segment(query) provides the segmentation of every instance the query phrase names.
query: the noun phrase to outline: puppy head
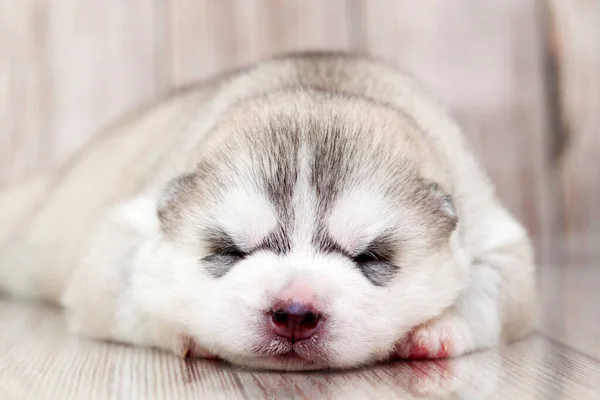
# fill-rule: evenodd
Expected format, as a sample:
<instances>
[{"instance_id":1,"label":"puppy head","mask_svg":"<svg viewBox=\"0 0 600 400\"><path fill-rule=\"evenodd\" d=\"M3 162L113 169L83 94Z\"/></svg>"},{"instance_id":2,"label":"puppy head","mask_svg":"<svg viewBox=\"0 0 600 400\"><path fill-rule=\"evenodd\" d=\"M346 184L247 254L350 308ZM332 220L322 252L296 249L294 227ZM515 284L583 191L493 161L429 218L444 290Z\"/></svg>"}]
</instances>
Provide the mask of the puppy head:
<instances>
[{"instance_id":1,"label":"puppy head","mask_svg":"<svg viewBox=\"0 0 600 400\"><path fill-rule=\"evenodd\" d=\"M157 208L161 229L159 238L146 248L141 295L149 310L173 324L207 350L233 363L256 367L292 370L353 367L387 358L408 329L439 314L454 301L462 285L464 266L454 244L457 220L451 200L439 185L423 178L421 165L428 156L419 145L418 132L407 117L381 106L314 93L308 95L278 93L239 106L221 119L212 136L220 138L191 173L175 178L167 186Z\"/></svg>"}]
</instances>

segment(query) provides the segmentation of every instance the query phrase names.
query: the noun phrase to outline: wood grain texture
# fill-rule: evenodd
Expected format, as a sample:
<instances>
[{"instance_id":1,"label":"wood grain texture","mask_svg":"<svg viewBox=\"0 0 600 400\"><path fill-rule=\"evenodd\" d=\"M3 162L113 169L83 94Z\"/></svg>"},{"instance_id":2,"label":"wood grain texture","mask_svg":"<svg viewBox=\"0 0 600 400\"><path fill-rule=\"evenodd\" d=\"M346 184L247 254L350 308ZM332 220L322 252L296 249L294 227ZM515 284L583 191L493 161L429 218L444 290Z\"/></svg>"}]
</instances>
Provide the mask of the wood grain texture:
<instances>
[{"instance_id":1,"label":"wood grain texture","mask_svg":"<svg viewBox=\"0 0 600 400\"><path fill-rule=\"evenodd\" d=\"M4 182L22 175L41 165L47 165L51 158L48 148L52 143L44 132L47 126L52 123L51 96L49 89L51 83L47 71L48 64L47 43L47 6L41 2L32 0L2 0L0 4L0 186Z\"/></svg>"},{"instance_id":2,"label":"wood grain texture","mask_svg":"<svg viewBox=\"0 0 600 400\"><path fill-rule=\"evenodd\" d=\"M600 261L600 160L600 47L600 2L580 0L570 1L553 0L548 2L548 18L551 52L557 66L557 81L559 97L558 118L566 143L563 154L557 161L558 181L561 189L562 213L561 217L563 230L557 242L569 265L578 266Z\"/></svg>"},{"instance_id":3,"label":"wood grain texture","mask_svg":"<svg viewBox=\"0 0 600 400\"><path fill-rule=\"evenodd\" d=\"M550 127L554 133L557 144L552 166L557 204L557 229L554 233L553 259L559 264L548 269L547 275L542 274L541 287L549 304L542 316L541 329L549 337L567 344L585 353L600 357L600 315L596 306L600 303L600 236L600 187L598 183L600 176L600 92L600 3L593 1L570 1L552 0L545 3L548 60L553 67L551 96L553 126Z\"/></svg>"},{"instance_id":4,"label":"wood grain texture","mask_svg":"<svg viewBox=\"0 0 600 400\"><path fill-rule=\"evenodd\" d=\"M600 102L600 14L598 2L586 0L567 1L515 0L479 3L466 0L451 2L436 0L421 4L406 0L336 0L320 2L261 0L193 0L145 1L0 0L0 186L61 162L121 115L178 86L283 51L310 49L356 49L400 63L424 81L441 97L462 123L482 162L497 185L501 197L534 236L543 264L551 250L574 258L558 262L587 265L599 258L600 223L598 177L600 170L596 156L600 140L600 119L596 111ZM544 110L544 105L550 96L557 96L559 124L570 142L561 159L551 159L553 121ZM556 64L556 83L544 75L543 49L546 38L539 24L546 4L550 28L551 56ZM559 86L556 94L543 86ZM554 183L557 191L548 190Z\"/></svg>"},{"instance_id":5,"label":"wood grain texture","mask_svg":"<svg viewBox=\"0 0 600 400\"><path fill-rule=\"evenodd\" d=\"M276 53L309 49L349 49L350 36L347 16L347 0L335 0L326 2L293 0L284 2L275 0L228 0L217 2L206 0L185 0L169 2L169 16L172 82L176 85L184 84L218 72L225 68L232 68L247 64Z\"/></svg>"},{"instance_id":6,"label":"wood grain texture","mask_svg":"<svg viewBox=\"0 0 600 400\"><path fill-rule=\"evenodd\" d=\"M98 399L164 399L168 398L187 399L380 399L403 398L526 399L594 399L600 391L600 365L597 361L538 337L490 351L470 355L459 359L436 362L392 363L359 370L339 372L279 373L239 369L220 362L199 360L185 361L163 352L71 337L64 332L60 311L0 300L0 398L5 399L68 399L75 398Z\"/></svg>"},{"instance_id":7,"label":"wood grain texture","mask_svg":"<svg viewBox=\"0 0 600 400\"><path fill-rule=\"evenodd\" d=\"M539 325L539 329L545 336L561 342L581 352L600 360L600 314L597 309L600 302L600 268L596 265L566 267L562 266L548 265L541 271L540 278L541 297L544 305Z\"/></svg>"},{"instance_id":8,"label":"wood grain texture","mask_svg":"<svg viewBox=\"0 0 600 400\"><path fill-rule=\"evenodd\" d=\"M366 41L362 46L371 53L398 63L425 82L448 106L464 128L479 158L497 186L500 197L537 240L539 249L544 229L544 219L548 211L543 202L547 175L544 169L545 145L543 94L543 71L541 61L541 31L538 27L538 9L536 0L513 0L498 2L447 1L439 0L417 5L407 1L394 2L382 0L357 3L361 10L356 14L365 16Z\"/></svg>"},{"instance_id":9,"label":"wood grain texture","mask_svg":"<svg viewBox=\"0 0 600 400\"><path fill-rule=\"evenodd\" d=\"M268 0L172 0L168 1L70 0L0 0L0 186L63 161L117 117L173 88L280 51L307 49L357 49L404 65L440 95L460 121L507 204L535 236L542 255L551 247L570 265L544 267L541 280L544 309L539 326L541 336L500 350L482 353L446 363L397 364L344 373L286 374L245 371L212 362L184 362L168 354L67 337L57 311L0 302L0 399L62 398L409 398L594 399L600 391L600 320L596 306L600 303L600 210L600 158L600 2L589 0L514 0L487 2L433 0L429 2L378 0L284 1ZM556 84L560 129L569 139L562 158L549 160L550 120L545 111L544 84ZM544 76L541 51L545 39L539 25L541 4L547 5L551 50L557 70L556 83ZM547 201L549 179L557 183L560 207L554 209ZM561 231L555 232L552 219L559 218Z\"/></svg>"},{"instance_id":10,"label":"wood grain texture","mask_svg":"<svg viewBox=\"0 0 600 400\"><path fill-rule=\"evenodd\" d=\"M542 295L543 317L539 326L541 333L516 343L450 360L431 362L395 362L357 370L337 372L285 373L258 371L234 367L217 361L183 360L169 353L69 336L65 331L60 310L0 299L0 399L166 399L170 398L185 399L421 399L559 399L590 400L597 399L600 392L600 350L597 339L600 335L600 322L598 317L600 270L596 268L578 268L579 275L572 275L567 285L558 285L568 267L542 269Z\"/></svg>"},{"instance_id":11,"label":"wood grain texture","mask_svg":"<svg viewBox=\"0 0 600 400\"><path fill-rule=\"evenodd\" d=\"M40 1L3 0L0 4L0 45L5 51L0 52L0 121L2 134L0 140L0 182L6 182L40 169L63 161L91 137L122 113L155 97L165 89L161 84L160 70L157 64L161 51L155 40L157 21L153 2L112 0L83 2L75 0Z\"/></svg>"}]
</instances>

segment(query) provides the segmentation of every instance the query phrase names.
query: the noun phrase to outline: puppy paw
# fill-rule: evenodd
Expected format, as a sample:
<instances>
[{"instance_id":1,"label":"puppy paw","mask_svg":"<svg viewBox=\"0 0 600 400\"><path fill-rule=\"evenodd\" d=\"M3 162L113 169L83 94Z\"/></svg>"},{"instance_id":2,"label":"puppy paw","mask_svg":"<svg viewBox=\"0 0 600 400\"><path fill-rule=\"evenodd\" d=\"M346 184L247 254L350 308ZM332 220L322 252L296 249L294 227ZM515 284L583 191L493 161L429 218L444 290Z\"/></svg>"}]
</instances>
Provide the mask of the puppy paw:
<instances>
[{"instance_id":1,"label":"puppy paw","mask_svg":"<svg viewBox=\"0 0 600 400\"><path fill-rule=\"evenodd\" d=\"M472 348L472 334L464 322L459 318L453 315L444 315L441 317L413 328L396 346L392 358L396 358L416 360L423 359L443 359L460 355L468 351Z\"/></svg>"},{"instance_id":2,"label":"puppy paw","mask_svg":"<svg viewBox=\"0 0 600 400\"><path fill-rule=\"evenodd\" d=\"M443 326L432 326L428 323L417 327L410 331L403 340L400 341L396 346L393 356L395 358L410 359L414 360L423 359L435 359L448 358L453 352L454 342L452 332L447 328Z\"/></svg>"}]
</instances>

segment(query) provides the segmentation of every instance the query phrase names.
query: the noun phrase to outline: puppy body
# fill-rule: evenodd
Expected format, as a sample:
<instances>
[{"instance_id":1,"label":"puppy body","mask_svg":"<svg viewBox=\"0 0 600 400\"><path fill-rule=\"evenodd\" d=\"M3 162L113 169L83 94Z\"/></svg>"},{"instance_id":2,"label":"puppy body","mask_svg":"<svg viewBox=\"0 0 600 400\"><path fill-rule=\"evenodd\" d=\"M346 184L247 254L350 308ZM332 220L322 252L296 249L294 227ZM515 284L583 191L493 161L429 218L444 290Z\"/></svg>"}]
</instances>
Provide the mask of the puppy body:
<instances>
[{"instance_id":1,"label":"puppy body","mask_svg":"<svg viewBox=\"0 0 600 400\"><path fill-rule=\"evenodd\" d=\"M361 57L325 53L288 55L269 60L195 87L158 105L94 141L83 153L62 168L0 194L0 290L16 296L32 296L63 304L71 332L95 338L163 348L181 355L214 355L240 365L289 370L355 367L396 356L406 358L455 356L522 337L531 329L535 315L534 261L527 234L499 202L491 184L468 148L458 126L417 82L391 66ZM274 302L290 291L309 299L323 317L314 335L296 343L274 335L265 319Z\"/></svg>"}]
</instances>

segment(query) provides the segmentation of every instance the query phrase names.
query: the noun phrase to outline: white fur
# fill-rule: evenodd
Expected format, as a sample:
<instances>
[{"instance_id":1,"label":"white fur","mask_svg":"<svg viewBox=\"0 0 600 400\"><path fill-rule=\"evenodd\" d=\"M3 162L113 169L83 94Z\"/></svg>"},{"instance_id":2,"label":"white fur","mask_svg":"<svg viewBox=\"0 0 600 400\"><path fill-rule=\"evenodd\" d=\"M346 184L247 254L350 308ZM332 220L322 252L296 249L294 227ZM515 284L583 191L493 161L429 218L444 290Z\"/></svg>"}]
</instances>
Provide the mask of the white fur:
<instances>
[{"instance_id":1,"label":"white fur","mask_svg":"<svg viewBox=\"0 0 600 400\"><path fill-rule=\"evenodd\" d=\"M211 219L215 219L223 229L233 235L238 243L243 243L250 247L253 238L261 238L267 235L276 226L277 222L276 212L264 193L259 191L255 187L239 186L227 191L223 198L215 208Z\"/></svg>"},{"instance_id":2,"label":"white fur","mask_svg":"<svg viewBox=\"0 0 600 400\"><path fill-rule=\"evenodd\" d=\"M416 348L425 347L432 358L450 342L449 357L522 337L531 329L535 302L535 267L526 232L499 203L487 179L464 144L459 128L412 79L377 62L331 56L323 58L300 58L266 62L219 83L220 90L204 88L180 103L175 101L151 113L129 132L111 136L88 151L35 215L31 210L36 202L24 200L22 193L39 194L40 189L7 193L0 203L32 221L6 217L11 230L0 232L0 288L12 294L37 296L62 301L71 332L91 337L165 349L182 356L212 354L239 365L288 370L355 367L386 359L392 354L409 357ZM203 228L214 225L226 231L240 247L254 248L282 221L257 177L252 154L262 142L249 147L242 133L261 136L267 124L290 116L300 132L311 119L320 123L337 118L349 132L367 132L372 136L353 156L366 163L364 177L336 191L331 212L326 218L327 233L346 250L359 252L381 232L391 232L402 242L395 259L399 271L383 286L376 286L366 278L352 260L342 254L324 252L312 243L319 214L316 189L311 185L308 146L300 145L298 174L292 197L293 223L284 226L292 247L282 255L263 249L239 261L223 277L212 277L203 264L210 246L204 246ZM310 287L316 305L326 318L323 329L306 341L307 350L295 343L293 349L305 358L288 361L275 357L291 350L293 346L266 333L265 314L283 290L298 281ZM458 216L458 225L451 233L431 231L431 217L409 201L397 202L386 188L409 189L417 184L407 169L392 169L366 156L368 145L382 144L390 164L399 156L422 177L436 181L449 191L456 206L442 214ZM191 192L185 200L172 199L181 218L166 233L157 215L157 201L167 180L196 170L199 161L216 154L226 143L231 147L214 158L233 166L220 190ZM173 123L174 115L192 115L187 122ZM333 96L342 91L367 100ZM20 228L18 237L11 237L12 229ZM308 86L320 90L303 94Z\"/></svg>"},{"instance_id":3,"label":"white fur","mask_svg":"<svg viewBox=\"0 0 600 400\"><path fill-rule=\"evenodd\" d=\"M392 205L385 202L383 197L375 190L363 187L354 189L342 195L338 200L336 206L329 219L329 230L333 236L350 248L361 250L379 235L384 233L386 228L393 227L394 218L397 213Z\"/></svg>"},{"instance_id":4,"label":"white fur","mask_svg":"<svg viewBox=\"0 0 600 400\"><path fill-rule=\"evenodd\" d=\"M297 183L294 189L293 197L292 201L294 210L299 215L295 220L295 224L293 234L293 240L296 248L300 248L311 249L311 244L310 239L314 231L315 209L315 195L313 190L309 183L309 175L310 171L307 161L310 155L308 150L305 145L301 145L298 157L299 161Z\"/></svg>"},{"instance_id":5,"label":"white fur","mask_svg":"<svg viewBox=\"0 0 600 400\"><path fill-rule=\"evenodd\" d=\"M364 278L353 263L340 255L318 253L306 246L307 240L298 239L300 246L293 245L292 253L284 256L261 252L239 263L225 276L217 280L206 275L199 264L201 250L168 243L156 237L143 242L135 259L131 289L133 302L140 305L144 314L152 315L167 326L175 327L189 335L202 347L234 363L263 367L280 368L277 361L253 351L258 347L277 348L276 343L265 343L263 313L272 305L276 294L292 282L301 280L309 283L323 312L328 316L327 329L319 340L327 358L313 364L286 365L286 369L309 369L325 367L345 368L387 358L398 340L414 325L425 322L453 303L461 287L466 263L454 249L408 260L399 276L387 288L376 287ZM375 222L376 230L385 229L387 221L392 222L392 215L384 211L393 209L381 197L379 201L367 201L360 205L363 215L351 212L363 196L360 190L349 195L335 208L330 224L333 232L345 232L349 225L369 232L369 221ZM241 195L239 191L233 191L226 195L227 213L211 215L227 227L233 216L243 221L255 221L256 224L235 224L228 227L235 236L259 242L263 233L255 228L266 221L270 212L261 196L247 197L244 192L245 208L243 215L236 215L234 194ZM304 201L296 203L296 216L303 230L314 213L307 205L314 204L305 186ZM379 212L382 218L367 219ZM136 332L130 321L128 330Z\"/></svg>"},{"instance_id":6,"label":"white fur","mask_svg":"<svg viewBox=\"0 0 600 400\"><path fill-rule=\"evenodd\" d=\"M158 219L156 215L157 202L155 196L147 195L140 195L128 201L122 202L115 207L115 212L122 216L128 225L129 225L138 232L144 233L147 235L157 234L160 228Z\"/></svg>"}]
</instances>

